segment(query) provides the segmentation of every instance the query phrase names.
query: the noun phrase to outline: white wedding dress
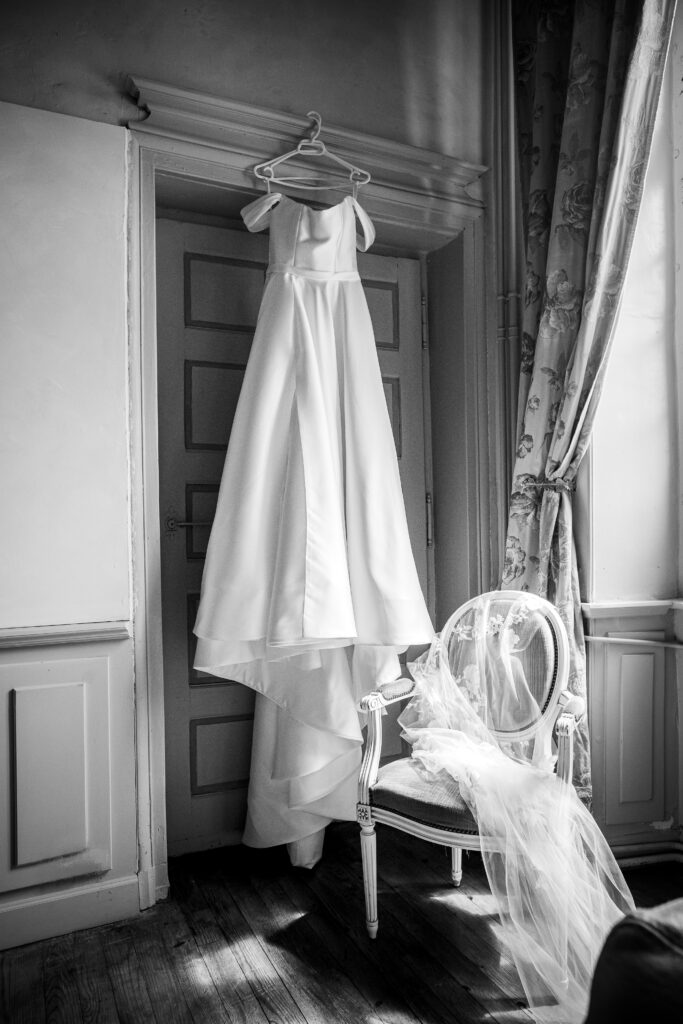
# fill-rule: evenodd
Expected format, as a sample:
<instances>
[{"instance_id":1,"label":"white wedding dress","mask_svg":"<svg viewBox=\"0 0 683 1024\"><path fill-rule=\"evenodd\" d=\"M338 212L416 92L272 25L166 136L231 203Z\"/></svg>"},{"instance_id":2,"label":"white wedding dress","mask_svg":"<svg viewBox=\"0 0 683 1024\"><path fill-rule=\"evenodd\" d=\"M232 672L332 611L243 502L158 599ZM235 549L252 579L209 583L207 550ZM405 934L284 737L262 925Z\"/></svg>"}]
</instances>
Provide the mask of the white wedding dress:
<instances>
[{"instance_id":1,"label":"white wedding dress","mask_svg":"<svg viewBox=\"0 0 683 1024\"><path fill-rule=\"evenodd\" d=\"M506 742L502 736L537 718L543 698L524 677L521 655L540 646L535 619L518 603L512 603L506 615L497 614L502 604L487 596L478 601L468 621L456 623L456 640L445 653L438 637L420 660L410 666L417 684L415 695L399 719L415 758L429 775L445 774L457 781L462 796L477 822L488 881L495 897L505 937L536 1020L580 1024L585 1018L594 966L610 928L635 906L620 870L600 830L574 790L520 742Z\"/></svg>"},{"instance_id":2,"label":"white wedding dress","mask_svg":"<svg viewBox=\"0 0 683 1024\"><path fill-rule=\"evenodd\" d=\"M366 250L374 239L374 227L356 200L350 197L330 208L317 211L278 193L263 195L241 212L249 231L270 227L269 267L260 313L231 434L207 555L195 632L198 638L195 668L254 687L257 696L245 843L256 847L291 843L294 861L311 865L319 855L321 830L334 818L354 820L362 739L357 704L379 682L399 676L397 653L410 645L430 642L434 634L419 583L409 540L393 436L385 400L370 317L356 265L356 247ZM303 852L312 836L313 852Z\"/></svg>"}]
</instances>

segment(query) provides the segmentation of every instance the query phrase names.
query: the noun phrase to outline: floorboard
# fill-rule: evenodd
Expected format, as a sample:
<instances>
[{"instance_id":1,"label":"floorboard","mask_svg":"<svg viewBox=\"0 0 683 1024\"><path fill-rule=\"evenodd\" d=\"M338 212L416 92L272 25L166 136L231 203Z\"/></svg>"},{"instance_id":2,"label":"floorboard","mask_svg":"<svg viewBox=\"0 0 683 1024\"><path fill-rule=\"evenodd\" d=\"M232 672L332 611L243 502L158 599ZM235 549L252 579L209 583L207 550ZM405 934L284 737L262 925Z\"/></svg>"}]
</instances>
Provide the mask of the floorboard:
<instances>
[{"instance_id":1,"label":"floorboard","mask_svg":"<svg viewBox=\"0 0 683 1024\"><path fill-rule=\"evenodd\" d=\"M306 1024L306 1019L270 956L263 936L255 934L243 916L232 897L227 884L209 876L202 878L201 888L207 900L216 913L216 917L243 981L236 981L234 991L239 996L241 1005L246 1005L253 995L261 1015L264 1021L286 1024Z\"/></svg>"},{"instance_id":2,"label":"floorboard","mask_svg":"<svg viewBox=\"0 0 683 1024\"><path fill-rule=\"evenodd\" d=\"M248 881L232 880L231 894L251 928L259 935L269 958L309 1024L324 1024L328 1021L330 1004L335 1008L335 1019L341 1024L355 1024L363 1020L375 1022L371 1006L364 998L348 975L341 971L325 946L317 941L314 930L308 922L304 913L291 903L284 892L271 886L258 892Z\"/></svg>"},{"instance_id":3,"label":"floorboard","mask_svg":"<svg viewBox=\"0 0 683 1024\"><path fill-rule=\"evenodd\" d=\"M140 963L134 948L132 940L134 924L110 927L99 935L108 973L113 990L119 1021L123 1024L155 1024L155 1017L152 1005L142 972Z\"/></svg>"},{"instance_id":4,"label":"floorboard","mask_svg":"<svg viewBox=\"0 0 683 1024\"><path fill-rule=\"evenodd\" d=\"M284 891L296 906L307 916L307 920L315 932L318 941L335 959L339 967L351 978L383 1024L418 1024L418 1019L413 1013L397 996L393 981L368 960L367 950L363 946L350 941L346 930L338 927L336 922L324 909L311 891L308 881L301 878L299 873L290 873L282 877L281 885Z\"/></svg>"},{"instance_id":5,"label":"floorboard","mask_svg":"<svg viewBox=\"0 0 683 1024\"><path fill-rule=\"evenodd\" d=\"M79 1020L82 1016L74 949L74 936L66 936L49 940L44 946L43 969L43 981L46 1023L51 1024L68 1024L73 1020Z\"/></svg>"},{"instance_id":6,"label":"floorboard","mask_svg":"<svg viewBox=\"0 0 683 1024\"><path fill-rule=\"evenodd\" d=\"M500 927L479 855L464 856L464 878L459 890L451 886L449 856L439 848L389 830L379 830L379 934L373 942L366 934L358 831L352 823L329 827L323 859L312 872L290 867L284 849L261 851L233 848L179 858L171 863L171 898L132 920L0 953L0 1022L6 1024L303 1024L531 1024L518 976L501 940ZM625 874L638 906L647 907L683 896L683 865L668 863L626 869Z\"/></svg>"},{"instance_id":7,"label":"floorboard","mask_svg":"<svg viewBox=\"0 0 683 1024\"><path fill-rule=\"evenodd\" d=\"M2 980L2 992L0 996L0 1005L3 1015L0 1019L15 1024L42 1024L45 1020L45 998L43 982L43 968L44 944L35 944L30 946L0 954L2 966L0 976Z\"/></svg>"},{"instance_id":8,"label":"floorboard","mask_svg":"<svg viewBox=\"0 0 683 1024\"><path fill-rule=\"evenodd\" d=\"M361 864L348 863L352 855L349 851L326 870L319 871L311 882L330 912L336 916L350 937L362 947L377 970L387 972L395 989L419 1019L454 1024L466 1024L487 1019L486 1007L474 997L460 974L464 954L462 949L455 949L452 964L441 949L443 936L429 927L431 890L424 905L425 916L411 912L399 892L383 883L380 873L379 898L380 928L376 940L368 940L365 928L363 890L358 885ZM506 1019L518 1021L524 1018L514 1016Z\"/></svg>"},{"instance_id":9,"label":"floorboard","mask_svg":"<svg viewBox=\"0 0 683 1024\"><path fill-rule=\"evenodd\" d=\"M133 945L149 997L155 1019L161 1024L194 1024L192 1016L186 1001L184 989L179 981L173 960L169 956L163 939L167 915L162 908L156 907L148 914L144 915L133 931L131 936Z\"/></svg>"},{"instance_id":10,"label":"floorboard","mask_svg":"<svg viewBox=\"0 0 683 1024\"><path fill-rule=\"evenodd\" d=\"M102 947L96 930L86 930L73 935L73 963L78 989L81 1008L81 1024L118 1024L119 1018L114 993Z\"/></svg>"},{"instance_id":11,"label":"floorboard","mask_svg":"<svg viewBox=\"0 0 683 1024\"><path fill-rule=\"evenodd\" d=\"M410 843L395 843L389 834L386 850L378 855L379 877L389 891L399 893L406 906L400 910L404 917L421 919L426 912L430 925L439 937L448 965L457 964L458 976L485 1000L502 1000L508 1011L526 1001L514 964L501 941L501 929L495 910L495 902L489 890L482 861L477 854L463 854L463 882L459 888L453 887L450 877L450 851L430 848L418 840L411 839ZM380 844L385 836L379 835ZM380 902L380 928L382 910Z\"/></svg>"}]
</instances>

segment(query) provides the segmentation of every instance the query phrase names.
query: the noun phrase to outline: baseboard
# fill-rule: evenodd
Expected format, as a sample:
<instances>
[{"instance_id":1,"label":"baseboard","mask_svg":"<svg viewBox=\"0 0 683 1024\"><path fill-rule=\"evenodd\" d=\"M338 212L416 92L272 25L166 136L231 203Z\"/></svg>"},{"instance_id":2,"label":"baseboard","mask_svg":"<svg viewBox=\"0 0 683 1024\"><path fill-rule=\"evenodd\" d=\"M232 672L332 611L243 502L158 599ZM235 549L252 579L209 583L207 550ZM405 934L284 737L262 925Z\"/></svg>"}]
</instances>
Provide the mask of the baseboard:
<instances>
[{"instance_id":1,"label":"baseboard","mask_svg":"<svg viewBox=\"0 0 683 1024\"><path fill-rule=\"evenodd\" d=\"M138 874L139 906L141 910L150 909L156 902L167 898L169 891L168 869L166 863L157 867L146 870L141 870Z\"/></svg>"},{"instance_id":2,"label":"baseboard","mask_svg":"<svg viewBox=\"0 0 683 1024\"><path fill-rule=\"evenodd\" d=\"M232 829L222 832L210 842L203 845L199 849L219 849L225 847L237 846L241 844L243 831ZM167 851L168 858L183 856L197 851L197 839L192 837L179 840L168 840ZM157 881L157 886L163 884L164 879L160 877Z\"/></svg>"},{"instance_id":3,"label":"baseboard","mask_svg":"<svg viewBox=\"0 0 683 1024\"><path fill-rule=\"evenodd\" d=\"M22 897L0 905L0 949L7 949L79 930L113 922L137 915L140 911L138 877L134 875L108 882L102 881L89 885L48 893L42 892L32 896Z\"/></svg>"},{"instance_id":4,"label":"baseboard","mask_svg":"<svg viewBox=\"0 0 683 1024\"><path fill-rule=\"evenodd\" d=\"M639 844L627 844L611 847L613 854L619 863L620 867L633 867L666 862L683 862L683 842L672 841L667 843Z\"/></svg>"}]
</instances>

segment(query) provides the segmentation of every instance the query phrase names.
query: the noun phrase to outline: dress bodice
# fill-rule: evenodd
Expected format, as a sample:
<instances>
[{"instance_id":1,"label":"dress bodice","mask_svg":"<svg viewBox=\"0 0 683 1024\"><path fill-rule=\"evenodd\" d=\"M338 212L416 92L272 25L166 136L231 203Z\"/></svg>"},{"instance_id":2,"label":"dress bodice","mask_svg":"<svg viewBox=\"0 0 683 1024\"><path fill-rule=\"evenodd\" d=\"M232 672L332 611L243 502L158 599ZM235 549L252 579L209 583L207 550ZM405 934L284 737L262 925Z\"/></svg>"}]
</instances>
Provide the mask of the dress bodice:
<instances>
[{"instance_id":1,"label":"dress bodice","mask_svg":"<svg viewBox=\"0 0 683 1024\"><path fill-rule=\"evenodd\" d=\"M269 267L271 271L287 271L324 276L357 273L356 249L367 250L374 240L374 228L368 216L355 199L348 195L342 202L328 208L317 210L277 193L269 193L260 197L242 210L242 216L249 231L256 232L270 226ZM363 230L357 235L356 221Z\"/></svg>"}]
</instances>

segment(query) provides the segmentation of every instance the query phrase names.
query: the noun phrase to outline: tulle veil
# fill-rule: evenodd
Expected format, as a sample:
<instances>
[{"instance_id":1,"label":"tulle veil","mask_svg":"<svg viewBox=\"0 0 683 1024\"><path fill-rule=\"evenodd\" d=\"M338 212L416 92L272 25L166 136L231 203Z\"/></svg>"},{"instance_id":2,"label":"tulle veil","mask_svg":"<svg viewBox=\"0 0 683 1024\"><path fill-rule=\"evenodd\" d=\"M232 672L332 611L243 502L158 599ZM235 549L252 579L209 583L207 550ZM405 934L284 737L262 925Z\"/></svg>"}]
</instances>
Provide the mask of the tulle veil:
<instances>
[{"instance_id":1,"label":"tulle veil","mask_svg":"<svg viewBox=\"0 0 683 1024\"><path fill-rule=\"evenodd\" d=\"M520 726L540 716L548 692L545 680L536 678L533 669L549 640L540 602L536 609L529 596L509 601L502 592L497 599L487 594L472 605L466 616L458 621L446 649L438 636L427 653L409 666L416 681L416 692L399 720L413 755L428 776L445 772L458 782L462 796L477 820L486 874L497 904L505 938L515 962L531 1009L539 1022L580 1023L585 1017L593 969L608 931L624 914L634 910L632 897L608 845L588 810L583 806L572 785L564 782L552 771L552 757L531 743L506 738L519 734Z\"/></svg>"}]
</instances>

